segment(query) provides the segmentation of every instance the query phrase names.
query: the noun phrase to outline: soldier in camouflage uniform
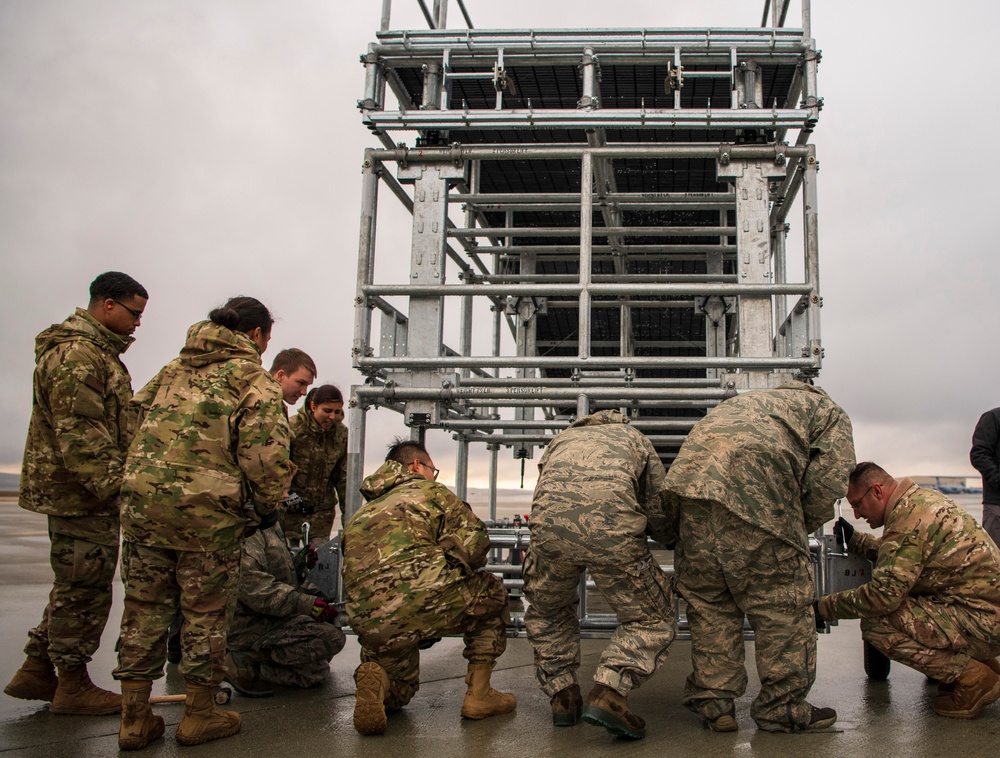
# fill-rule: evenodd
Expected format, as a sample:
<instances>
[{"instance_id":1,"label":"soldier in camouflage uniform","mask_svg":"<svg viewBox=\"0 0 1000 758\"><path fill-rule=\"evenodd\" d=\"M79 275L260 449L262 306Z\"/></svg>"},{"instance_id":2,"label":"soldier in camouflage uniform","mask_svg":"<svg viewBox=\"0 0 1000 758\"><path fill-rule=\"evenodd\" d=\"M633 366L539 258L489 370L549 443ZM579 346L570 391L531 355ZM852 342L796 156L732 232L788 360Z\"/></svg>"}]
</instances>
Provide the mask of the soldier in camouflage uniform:
<instances>
[{"instance_id":1,"label":"soldier in camouflage uniform","mask_svg":"<svg viewBox=\"0 0 1000 758\"><path fill-rule=\"evenodd\" d=\"M118 557L119 541L118 497L126 452L135 428L128 409L132 393L129 373L119 357L133 341L131 335L139 324L149 294L136 280L117 271L99 275L91 285L89 305L36 337L36 367L33 380L33 404L20 482L20 507L47 515L54 583L40 624L29 632L26 661L3 691L12 697L53 701L49 712L73 714L112 714L120 711L121 696L93 686L85 668L98 647L112 601L112 582Z\"/></svg>"},{"instance_id":2,"label":"soldier in camouflage uniform","mask_svg":"<svg viewBox=\"0 0 1000 758\"><path fill-rule=\"evenodd\" d=\"M836 528L843 531L850 551L875 562L870 582L858 588L822 597L817 607L823 619L860 618L863 638L886 655L940 681L940 695L934 702L934 711L943 716L967 719L976 718L982 708L1000 698L1000 602L1000 549L970 514L939 492L920 488L908 479L895 480L873 462L860 463L851 476L847 497L857 516L865 519L872 528L885 527L881 538L857 532L842 518Z\"/></svg>"},{"instance_id":3,"label":"soldier in camouflage uniform","mask_svg":"<svg viewBox=\"0 0 1000 758\"><path fill-rule=\"evenodd\" d=\"M648 535L672 548L676 540L675 514L668 514L663 503L665 470L651 442L617 410L604 410L577 420L550 442L540 462L530 518L531 545L523 567L526 632L534 649L537 680L550 700L555 726L572 726L582 718L615 734L637 739L645 736L645 722L628 709L627 694L645 681L660 667L677 630L672 582L659 567L647 544ZM580 575L586 570L617 615L619 625L597 664L594 687L584 705L576 673L581 661L578 613Z\"/></svg>"},{"instance_id":4,"label":"soldier in camouflage uniform","mask_svg":"<svg viewBox=\"0 0 1000 758\"><path fill-rule=\"evenodd\" d=\"M310 687L320 683L329 676L329 662L345 645L345 634L335 625L337 610L313 587L303 582L310 555L315 566L316 551L310 547L303 548L293 562L280 522L279 511L263 517L259 530L245 540L242 550L238 602L228 638L230 656L227 660L227 680L243 695L266 696L272 693L263 683L297 687Z\"/></svg>"},{"instance_id":5,"label":"soldier in camouflage uniform","mask_svg":"<svg viewBox=\"0 0 1000 758\"><path fill-rule=\"evenodd\" d=\"M329 540L338 506L343 520L346 495L347 428L343 425L343 398L339 389L332 385L323 385L310 391L302 407L290 421L292 434L291 457L298 468L291 489L301 497L306 507L297 513L287 512L283 515L284 532L294 545L298 545L303 536L303 522L310 521L310 544L318 548Z\"/></svg>"},{"instance_id":6,"label":"soldier in camouflage uniform","mask_svg":"<svg viewBox=\"0 0 1000 758\"><path fill-rule=\"evenodd\" d=\"M743 624L746 615L755 633L755 654L761 689L750 710L760 729L784 732L827 728L837 721L832 708L815 708L805 699L816 677L815 589L807 536L833 517L834 502L846 493L848 476L855 463L851 422L845 412L820 388L792 380L776 389L750 391L722 403L694 426L667 474L667 487L681 508L679 540L675 557L679 592L686 602L692 638L693 672L687 680L685 706L705 717L714 731L736 731L734 701L745 692Z\"/></svg>"},{"instance_id":7,"label":"soldier in camouflage uniform","mask_svg":"<svg viewBox=\"0 0 1000 758\"><path fill-rule=\"evenodd\" d=\"M152 680L162 676L168 628L178 606L183 616L180 671L186 682L187 702L175 739L186 746L236 734L240 727L239 714L216 710L212 693L225 675L226 636L238 589L241 544L246 528L255 526L285 495L294 469L289 459L289 428L278 384L262 369L260 356L268 344L272 321L269 311L254 298L237 297L190 328L180 357L165 366L135 397L143 418L126 462L121 515L124 540L122 566L125 597L116 680L121 680L124 701L119 746L134 750L163 734L162 720L150 713L148 701Z\"/></svg>"},{"instance_id":8,"label":"soldier in camouflage uniform","mask_svg":"<svg viewBox=\"0 0 1000 758\"><path fill-rule=\"evenodd\" d=\"M362 663L354 674L357 686L354 726L362 734L382 734L387 726L386 709L395 710L406 705L419 688L419 650L447 634L464 634L468 689L460 712L464 718L481 719L515 710L516 697L492 689L489 679L496 660L506 649L505 623L508 595L498 577L480 570L486 564L490 542L484 525L467 504L434 480L438 473L424 446L414 441L398 441L390 449L385 463L364 481L361 492L368 502L353 515L343 534L344 580L347 617L360 642Z\"/></svg>"}]
</instances>

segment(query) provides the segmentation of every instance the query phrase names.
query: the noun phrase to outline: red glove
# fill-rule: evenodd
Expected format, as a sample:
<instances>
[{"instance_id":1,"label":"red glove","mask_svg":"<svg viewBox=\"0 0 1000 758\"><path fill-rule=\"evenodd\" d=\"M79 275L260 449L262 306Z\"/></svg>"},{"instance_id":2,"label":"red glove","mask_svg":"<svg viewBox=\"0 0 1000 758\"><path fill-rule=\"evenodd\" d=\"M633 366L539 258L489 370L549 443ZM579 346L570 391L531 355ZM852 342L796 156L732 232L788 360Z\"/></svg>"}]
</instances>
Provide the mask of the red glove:
<instances>
[{"instance_id":1,"label":"red glove","mask_svg":"<svg viewBox=\"0 0 1000 758\"><path fill-rule=\"evenodd\" d=\"M333 623L339 614L336 607L319 598L316 598L310 611L310 616L318 622Z\"/></svg>"},{"instance_id":2,"label":"red glove","mask_svg":"<svg viewBox=\"0 0 1000 758\"><path fill-rule=\"evenodd\" d=\"M318 561L318 554L316 550L313 546L309 545L303 548L298 557L299 560L303 560L306 566L310 570L315 567Z\"/></svg>"}]
</instances>

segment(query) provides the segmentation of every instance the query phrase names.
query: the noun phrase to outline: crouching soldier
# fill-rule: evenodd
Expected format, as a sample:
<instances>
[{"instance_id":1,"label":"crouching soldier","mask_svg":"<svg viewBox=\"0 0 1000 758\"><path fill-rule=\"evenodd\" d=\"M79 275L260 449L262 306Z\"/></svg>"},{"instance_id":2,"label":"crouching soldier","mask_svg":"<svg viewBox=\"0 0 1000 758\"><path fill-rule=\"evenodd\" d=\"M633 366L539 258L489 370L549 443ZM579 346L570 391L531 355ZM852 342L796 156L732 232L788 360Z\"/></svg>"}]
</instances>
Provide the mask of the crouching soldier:
<instances>
[{"instance_id":1,"label":"crouching soldier","mask_svg":"<svg viewBox=\"0 0 1000 758\"><path fill-rule=\"evenodd\" d=\"M460 712L464 718L481 719L515 710L516 697L491 689L490 678L496 660L506 649L505 622L508 595L498 577L481 571L491 545L484 525L468 505L435 480L438 472L423 444L403 440L391 446L385 463L364 481L361 491L368 502L348 522L344 536L344 580L347 617L360 642L362 663L355 673L357 688L353 725L361 734L382 734L387 727L386 711L404 707L419 688L419 649L447 634L464 634L468 689Z\"/></svg>"},{"instance_id":2,"label":"crouching soldier","mask_svg":"<svg viewBox=\"0 0 1000 758\"><path fill-rule=\"evenodd\" d=\"M329 674L329 662L345 645L345 635L336 624L338 611L305 582L306 570L315 565L316 555L314 548L305 547L294 560L287 546L278 510L262 518L259 530L247 538L242 547L240 585L236 610L229 633L226 680L243 696L264 697L274 694L268 684L306 688L321 683Z\"/></svg>"},{"instance_id":3,"label":"crouching soldier","mask_svg":"<svg viewBox=\"0 0 1000 758\"><path fill-rule=\"evenodd\" d=\"M857 531L844 519L838 520L835 531L842 532L851 553L862 555L875 563L870 582L857 588L825 596L818 601L818 613L826 620L861 617L862 637L885 655L940 681L938 697L932 702L935 713L949 718L972 719L1000 696L1000 549L972 516L941 493L918 487L909 479L895 479L874 462L862 462L851 472L847 497L857 517L863 518L873 528L884 528L881 537Z\"/></svg>"}]
</instances>

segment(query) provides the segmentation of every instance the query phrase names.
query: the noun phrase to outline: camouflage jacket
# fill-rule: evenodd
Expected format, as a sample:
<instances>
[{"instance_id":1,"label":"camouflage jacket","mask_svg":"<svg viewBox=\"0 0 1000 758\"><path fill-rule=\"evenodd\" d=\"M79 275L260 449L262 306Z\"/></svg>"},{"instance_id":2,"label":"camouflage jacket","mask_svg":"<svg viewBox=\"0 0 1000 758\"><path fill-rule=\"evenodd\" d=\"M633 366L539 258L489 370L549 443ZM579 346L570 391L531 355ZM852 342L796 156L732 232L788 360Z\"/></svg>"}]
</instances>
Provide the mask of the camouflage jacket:
<instances>
[{"instance_id":1,"label":"camouflage jacket","mask_svg":"<svg viewBox=\"0 0 1000 758\"><path fill-rule=\"evenodd\" d=\"M894 612L907 596L931 596L945 604L961 606L974 615L981 614L994 629L1000 622L1000 550L970 514L941 493L918 487L908 479L901 479L887 504L883 535L880 539L869 533L855 532L849 544L849 552L861 554L875 563L870 582L860 587L823 597L820 602L820 611L826 619L880 616Z\"/></svg>"},{"instance_id":2,"label":"camouflage jacket","mask_svg":"<svg viewBox=\"0 0 1000 758\"><path fill-rule=\"evenodd\" d=\"M485 526L468 505L442 485L416 476L396 461L388 461L364 481L360 492L368 502L355 513L346 527L343 540L344 580L348 617L377 615L379 609L392 614L393 606L382 601L387 596L428 594L458 582L486 564L490 543Z\"/></svg>"},{"instance_id":3,"label":"camouflage jacket","mask_svg":"<svg viewBox=\"0 0 1000 758\"><path fill-rule=\"evenodd\" d=\"M143 420L127 458L122 493L122 529L128 540L150 546L177 550L214 551L239 542L247 523L255 523L284 497L294 469L289 458L289 429L279 384L262 368L258 348L247 336L205 320L190 327L181 356L165 366L135 397ZM252 498L252 507L243 506Z\"/></svg>"},{"instance_id":4,"label":"camouflage jacket","mask_svg":"<svg viewBox=\"0 0 1000 758\"><path fill-rule=\"evenodd\" d=\"M119 357L133 341L132 337L118 335L105 328L85 310L79 308L72 316L40 333L36 339L36 366L33 379L33 403L21 474L19 505L28 510L59 517L118 516L117 496L122 482L124 459L134 428L129 405L132 395L130 375Z\"/></svg>"},{"instance_id":5,"label":"camouflage jacket","mask_svg":"<svg viewBox=\"0 0 1000 758\"><path fill-rule=\"evenodd\" d=\"M808 535L833 517L835 501L846 494L848 477L855 464L852 425L846 413L820 388L792 381L776 389L752 391L730 399L717 406L692 429L667 473L667 487L674 497L716 502L745 520L808 554Z\"/></svg>"},{"instance_id":6,"label":"camouflage jacket","mask_svg":"<svg viewBox=\"0 0 1000 758\"><path fill-rule=\"evenodd\" d=\"M309 615L316 597L298 584L292 555L286 543L280 520L272 526L258 531L246 539L242 547L240 583L236 610L229 632L230 643L245 637L252 642L280 626L285 619L297 615Z\"/></svg>"},{"instance_id":7,"label":"camouflage jacket","mask_svg":"<svg viewBox=\"0 0 1000 758\"><path fill-rule=\"evenodd\" d=\"M652 444L641 432L630 426L626 417L616 410L605 410L579 419L550 442L539 463L539 475L534 492L530 524L533 535L555 530L567 530L583 535L591 542L606 540L612 545L624 537L639 537L649 534L659 541L672 546L676 539L676 511L668 513L664 500L665 470Z\"/></svg>"},{"instance_id":8,"label":"camouflage jacket","mask_svg":"<svg viewBox=\"0 0 1000 758\"><path fill-rule=\"evenodd\" d=\"M328 430L323 430L316 421L311 410L304 405L290 421L292 437L291 444L291 458L298 468L291 488L316 510L323 511L334 510L339 502L342 516L345 509L347 473L347 429L342 423L338 423Z\"/></svg>"}]
</instances>

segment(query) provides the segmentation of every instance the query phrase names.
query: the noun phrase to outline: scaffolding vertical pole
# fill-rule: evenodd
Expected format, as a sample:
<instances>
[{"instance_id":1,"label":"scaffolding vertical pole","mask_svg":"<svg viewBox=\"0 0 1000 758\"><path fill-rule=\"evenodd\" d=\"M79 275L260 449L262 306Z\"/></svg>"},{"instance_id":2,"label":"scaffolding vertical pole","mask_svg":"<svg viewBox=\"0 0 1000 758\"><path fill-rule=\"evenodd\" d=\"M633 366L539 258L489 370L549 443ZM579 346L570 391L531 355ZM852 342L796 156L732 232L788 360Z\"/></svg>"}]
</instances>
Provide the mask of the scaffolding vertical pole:
<instances>
[{"instance_id":1,"label":"scaffolding vertical pole","mask_svg":"<svg viewBox=\"0 0 1000 758\"><path fill-rule=\"evenodd\" d=\"M780 222L772 226L772 245L774 264L775 283L782 284L787 282L786 236L789 228L787 224ZM780 337L779 330L788 314L787 295L780 294L775 297L775 320L774 333L776 341L776 354L783 356L786 354L785 343Z\"/></svg>"},{"instance_id":2,"label":"scaffolding vertical pole","mask_svg":"<svg viewBox=\"0 0 1000 758\"><path fill-rule=\"evenodd\" d=\"M581 204L580 237L579 280L581 289L579 300L578 358L585 361L591 355L591 297L590 288L592 273L592 248L593 200L592 186L593 182L593 153L588 150L583 153L581 163Z\"/></svg>"},{"instance_id":3,"label":"scaffolding vertical pole","mask_svg":"<svg viewBox=\"0 0 1000 758\"><path fill-rule=\"evenodd\" d=\"M818 203L817 182L818 162L815 156L815 146L809 145L810 152L804 161L802 188L803 196L803 209L805 268L805 281L812 287L807 314L807 325L810 357L815 361L816 369L820 367L822 356L822 348L820 326L820 309L823 301L820 296L819 263Z\"/></svg>"},{"instance_id":4,"label":"scaffolding vertical pole","mask_svg":"<svg viewBox=\"0 0 1000 758\"><path fill-rule=\"evenodd\" d=\"M769 159L734 161L728 164L718 163L718 177L734 181L736 194L737 248L737 275L739 284L770 284L772 279L770 241L769 200L769 183L771 179L784 178L784 168ZM773 323L771 296L748 296L740 295L738 299L739 341L739 356L744 357L769 357L773 355L772 327ZM751 386L767 386L767 379L759 376L760 372L752 371Z\"/></svg>"},{"instance_id":5,"label":"scaffolding vertical pole","mask_svg":"<svg viewBox=\"0 0 1000 758\"><path fill-rule=\"evenodd\" d=\"M490 454L489 461L489 517L492 522L496 523L497 515L497 491L498 459L499 447L495 444L489 444L488 449Z\"/></svg>"},{"instance_id":6,"label":"scaffolding vertical pole","mask_svg":"<svg viewBox=\"0 0 1000 758\"><path fill-rule=\"evenodd\" d=\"M400 182L414 183L413 197L410 270L409 283L416 285L444 285L445 275L448 188L450 182L465 180L464 165L457 166L450 162L419 164L399 167L398 176ZM444 308L444 296L410 296L407 326L407 355L439 357L442 352ZM406 423L412 426L424 426L436 424L441 420L440 402L432 399L422 400L408 400L405 405ZM438 372L428 369L409 373L410 386L424 388L440 388L442 379Z\"/></svg>"},{"instance_id":7,"label":"scaffolding vertical pole","mask_svg":"<svg viewBox=\"0 0 1000 758\"><path fill-rule=\"evenodd\" d=\"M390 27L391 0L382 0L382 4L380 26L380 31L386 32Z\"/></svg>"},{"instance_id":8,"label":"scaffolding vertical pole","mask_svg":"<svg viewBox=\"0 0 1000 758\"><path fill-rule=\"evenodd\" d=\"M434 0L433 10L433 14L435 26L436 29L444 29L447 25L447 16L448 4L447 0Z\"/></svg>"},{"instance_id":9,"label":"scaffolding vertical pole","mask_svg":"<svg viewBox=\"0 0 1000 758\"><path fill-rule=\"evenodd\" d=\"M364 457L366 430L366 417L367 409L358 399L356 395L357 386L353 386L349 403L348 418L347 473L346 499L342 521L342 526L346 526L350 519L361 506L360 487L364 477Z\"/></svg>"},{"instance_id":10,"label":"scaffolding vertical pole","mask_svg":"<svg viewBox=\"0 0 1000 758\"><path fill-rule=\"evenodd\" d=\"M695 301L695 307L703 313L705 318L706 357L724 357L726 353L726 301L724 297L706 296L701 302ZM721 276L724 271L722 250L706 253L706 273L710 276ZM724 370L710 367L706 372L706 378L717 379L724 375ZM718 218L720 227L728 227L728 211L720 209ZM728 244L728 237L722 236L718 239L720 247Z\"/></svg>"},{"instance_id":11,"label":"scaffolding vertical pole","mask_svg":"<svg viewBox=\"0 0 1000 758\"><path fill-rule=\"evenodd\" d=\"M358 360L370 354L371 309L364 294L363 287L372 284L374 267L378 182L378 175L382 167L373 160L373 149L366 149L362 168L361 219L356 293L355 304L355 328L352 355L354 366L358 366Z\"/></svg>"}]
</instances>

